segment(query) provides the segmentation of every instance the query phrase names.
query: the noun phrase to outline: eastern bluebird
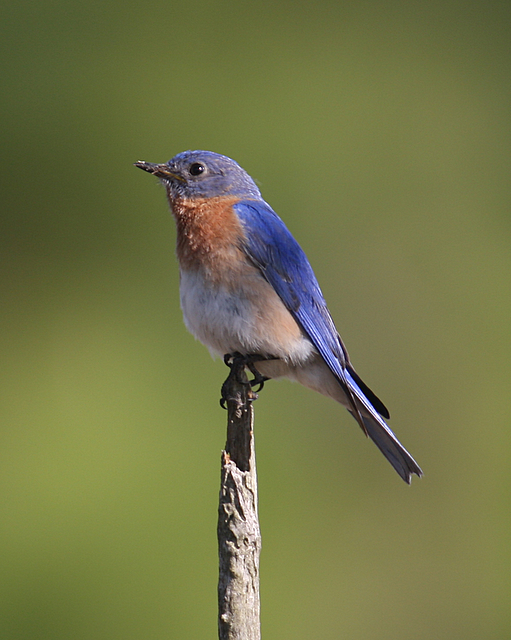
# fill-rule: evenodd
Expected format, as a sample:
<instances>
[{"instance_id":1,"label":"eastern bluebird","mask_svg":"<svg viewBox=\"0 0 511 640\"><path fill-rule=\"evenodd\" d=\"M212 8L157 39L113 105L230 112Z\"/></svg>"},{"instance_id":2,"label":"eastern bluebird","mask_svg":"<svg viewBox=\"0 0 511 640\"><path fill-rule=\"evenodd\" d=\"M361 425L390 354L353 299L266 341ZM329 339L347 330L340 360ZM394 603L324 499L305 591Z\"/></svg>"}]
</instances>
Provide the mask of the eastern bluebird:
<instances>
[{"instance_id":1,"label":"eastern bluebird","mask_svg":"<svg viewBox=\"0 0 511 640\"><path fill-rule=\"evenodd\" d=\"M233 159L208 151L185 151L162 165L137 161L136 166L158 177L165 187L177 228L177 253L180 269L180 300L186 326L214 355L239 354L250 357L252 367L264 379L287 377L332 398L346 407L366 434L371 438L401 477L410 484L412 474L423 475L420 467L397 439L383 418L389 418L389 411L356 373L332 319L320 288L306 255L282 221L264 200L252 178Z\"/></svg>"}]
</instances>

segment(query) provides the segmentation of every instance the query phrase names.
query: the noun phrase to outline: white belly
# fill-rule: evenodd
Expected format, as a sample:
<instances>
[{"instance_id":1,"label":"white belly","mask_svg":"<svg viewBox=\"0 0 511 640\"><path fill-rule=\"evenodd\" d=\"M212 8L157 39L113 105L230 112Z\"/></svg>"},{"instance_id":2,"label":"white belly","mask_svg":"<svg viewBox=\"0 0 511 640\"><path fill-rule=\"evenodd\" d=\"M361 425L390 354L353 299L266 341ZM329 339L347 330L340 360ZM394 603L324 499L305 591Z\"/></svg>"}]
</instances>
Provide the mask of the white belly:
<instances>
[{"instance_id":1,"label":"white belly","mask_svg":"<svg viewBox=\"0 0 511 640\"><path fill-rule=\"evenodd\" d=\"M227 353L258 354L277 357L295 363L302 362L310 357L315 350L307 336L303 333L273 289L256 269L251 267L239 277L237 282L221 284L205 280L200 271L181 271L180 292L181 304L185 323L189 331L215 354L223 355Z\"/></svg>"}]
</instances>

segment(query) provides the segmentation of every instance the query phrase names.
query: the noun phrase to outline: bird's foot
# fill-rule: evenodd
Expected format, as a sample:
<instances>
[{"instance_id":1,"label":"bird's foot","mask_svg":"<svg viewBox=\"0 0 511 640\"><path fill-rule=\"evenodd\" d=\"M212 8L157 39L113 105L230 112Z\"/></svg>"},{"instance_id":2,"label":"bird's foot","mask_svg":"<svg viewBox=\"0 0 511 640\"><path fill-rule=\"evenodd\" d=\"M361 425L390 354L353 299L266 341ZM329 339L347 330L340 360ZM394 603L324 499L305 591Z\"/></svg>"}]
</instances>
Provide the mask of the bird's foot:
<instances>
[{"instance_id":1,"label":"bird's foot","mask_svg":"<svg viewBox=\"0 0 511 640\"><path fill-rule=\"evenodd\" d=\"M237 351L233 353L224 355L224 362L230 369L229 376L222 386L222 395L220 402L222 408L227 409L226 402L227 402L226 391L228 384L232 379L241 384L249 384L251 394L250 401L255 401L258 397L256 392L252 391L255 386L259 385L257 392L262 390L266 381L271 378L262 375L256 368L255 362L277 359L273 357L267 357L256 354L243 355ZM247 380L243 373L247 367L254 377L252 380Z\"/></svg>"}]
</instances>

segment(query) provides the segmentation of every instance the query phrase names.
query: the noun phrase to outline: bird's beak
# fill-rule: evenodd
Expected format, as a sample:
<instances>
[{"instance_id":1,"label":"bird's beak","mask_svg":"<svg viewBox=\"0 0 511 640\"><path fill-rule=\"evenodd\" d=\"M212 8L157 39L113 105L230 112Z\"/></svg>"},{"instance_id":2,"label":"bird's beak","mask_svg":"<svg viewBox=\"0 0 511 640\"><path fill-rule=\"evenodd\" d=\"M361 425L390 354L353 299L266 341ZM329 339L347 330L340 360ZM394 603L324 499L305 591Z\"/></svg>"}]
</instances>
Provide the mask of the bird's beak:
<instances>
[{"instance_id":1,"label":"bird's beak","mask_svg":"<svg viewBox=\"0 0 511 640\"><path fill-rule=\"evenodd\" d=\"M159 178L166 179L175 179L181 181L185 181L183 177L177 174L171 172L167 164L156 164L143 161L139 161L133 164L135 166L154 175Z\"/></svg>"}]
</instances>

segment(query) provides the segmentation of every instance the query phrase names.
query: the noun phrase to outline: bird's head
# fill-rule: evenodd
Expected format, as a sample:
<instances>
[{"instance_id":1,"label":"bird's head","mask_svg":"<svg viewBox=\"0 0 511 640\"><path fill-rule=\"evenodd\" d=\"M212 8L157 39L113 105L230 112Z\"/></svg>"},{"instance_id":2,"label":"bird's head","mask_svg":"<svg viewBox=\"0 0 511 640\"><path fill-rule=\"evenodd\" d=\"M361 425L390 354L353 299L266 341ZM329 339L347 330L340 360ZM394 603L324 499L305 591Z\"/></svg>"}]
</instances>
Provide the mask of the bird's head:
<instances>
[{"instance_id":1,"label":"bird's head","mask_svg":"<svg viewBox=\"0 0 511 640\"><path fill-rule=\"evenodd\" d=\"M207 198L222 196L235 196L251 198L260 198L260 192L253 180L236 162L225 156L208 151L186 151L177 155L166 163L156 164L142 161L136 162L135 166L155 175L164 185L171 201L190 199Z\"/></svg>"}]
</instances>

